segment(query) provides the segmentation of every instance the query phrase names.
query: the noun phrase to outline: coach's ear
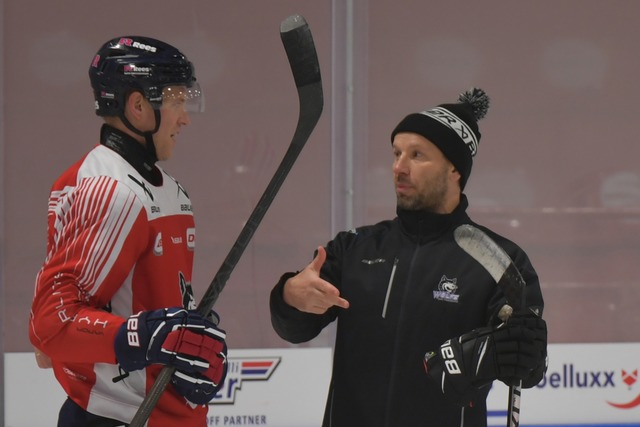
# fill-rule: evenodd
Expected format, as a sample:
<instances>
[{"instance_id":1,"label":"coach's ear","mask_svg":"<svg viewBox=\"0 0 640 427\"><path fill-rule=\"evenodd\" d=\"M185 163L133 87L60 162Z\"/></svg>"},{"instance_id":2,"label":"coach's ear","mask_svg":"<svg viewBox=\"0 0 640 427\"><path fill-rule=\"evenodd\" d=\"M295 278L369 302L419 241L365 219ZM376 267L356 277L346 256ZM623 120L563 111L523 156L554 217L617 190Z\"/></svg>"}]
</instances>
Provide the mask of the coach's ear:
<instances>
[{"instance_id":1,"label":"coach's ear","mask_svg":"<svg viewBox=\"0 0 640 427\"><path fill-rule=\"evenodd\" d=\"M460 173L456 167L451 163L450 164L448 171L448 180L453 183L458 185L461 189L461 181L462 177Z\"/></svg>"}]
</instances>

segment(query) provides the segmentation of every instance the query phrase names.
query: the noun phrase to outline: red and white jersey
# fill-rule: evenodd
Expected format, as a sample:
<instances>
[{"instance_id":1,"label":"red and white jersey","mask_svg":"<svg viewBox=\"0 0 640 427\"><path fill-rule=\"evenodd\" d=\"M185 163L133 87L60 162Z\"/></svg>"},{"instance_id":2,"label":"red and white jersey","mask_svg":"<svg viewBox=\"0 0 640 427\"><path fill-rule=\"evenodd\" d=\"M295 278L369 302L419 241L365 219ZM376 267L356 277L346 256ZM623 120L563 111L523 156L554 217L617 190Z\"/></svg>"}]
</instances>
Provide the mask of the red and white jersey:
<instances>
[{"instance_id":1,"label":"red and white jersey","mask_svg":"<svg viewBox=\"0 0 640 427\"><path fill-rule=\"evenodd\" d=\"M145 179L122 156L100 144L64 173L52 186L48 208L48 238L46 259L37 276L30 323L30 339L35 346L51 357L56 377L70 398L92 414L127 421L132 419L161 368L158 364L132 373L125 379L114 383L112 379L121 374L116 363L113 342L119 327L129 315L145 310L179 306L195 308L191 285L195 231L191 201L179 183L162 170L162 185L155 186ZM169 386L159 401L148 421L148 427L175 425L202 427L206 425L207 406L194 407Z\"/></svg>"}]
</instances>

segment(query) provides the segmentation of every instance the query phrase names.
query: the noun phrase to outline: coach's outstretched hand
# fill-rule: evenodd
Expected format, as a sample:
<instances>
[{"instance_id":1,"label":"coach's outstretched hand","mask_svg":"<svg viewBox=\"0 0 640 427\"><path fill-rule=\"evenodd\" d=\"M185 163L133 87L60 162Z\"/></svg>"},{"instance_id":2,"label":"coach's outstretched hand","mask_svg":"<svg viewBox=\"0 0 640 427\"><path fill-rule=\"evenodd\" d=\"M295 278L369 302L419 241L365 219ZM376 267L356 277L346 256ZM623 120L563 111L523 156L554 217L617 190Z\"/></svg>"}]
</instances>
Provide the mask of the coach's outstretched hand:
<instances>
[{"instance_id":1,"label":"coach's outstretched hand","mask_svg":"<svg viewBox=\"0 0 640 427\"><path fill-rule=\"evenodd\" d=\"M218 314L212 313L212 318L206 318L193 311L176 307L143 312L133 315L121 326L116 336L114 345L117 362L124 371L128 372L141 369L151 364L161 364L176 367L172 382L175 389L193 403L204 404L211 400L222 385L227 371L227 347L225 341L226 333L217 327Z\"/></svg>"},{"instance_id":2,"label":"coach's outstretched hand","mask_svg":"<svg viewBox=\"0 0 640 427\"><path fill-rule=\"evenodd\" d=\"M320 277L320 271L326 259L327 254L325 248L320 246L314 259L305 269L295 275L290 276L283 287L283 298L286 303L300 311L315 314L323 314L329 309L334 306L340 307L346 309L349 307L349 302L340 296L340 291L334 286Z\"/></svg>"}]
</instances>

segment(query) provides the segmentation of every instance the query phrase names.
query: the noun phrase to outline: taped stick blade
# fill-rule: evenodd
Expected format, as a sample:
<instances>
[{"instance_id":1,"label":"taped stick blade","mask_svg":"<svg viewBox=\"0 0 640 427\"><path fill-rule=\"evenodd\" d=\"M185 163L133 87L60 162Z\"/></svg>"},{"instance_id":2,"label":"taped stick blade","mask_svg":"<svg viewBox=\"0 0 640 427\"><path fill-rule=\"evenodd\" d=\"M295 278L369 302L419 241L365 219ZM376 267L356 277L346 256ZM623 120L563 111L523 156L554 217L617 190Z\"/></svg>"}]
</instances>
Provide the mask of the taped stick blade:
<instances>
[{"instance_id":1,"label":"taped stick blade","mask_svg":"<svg viewBox=\"0 0 640 427\"><path fill-rule=\"evenodd\" d=\"M464 224L454 229L454 237L458 245L477 261L484 266L498 284L511 262L510 257L481 230L468 224Z\"/></svg>"},{"instance_id":2,"label":"taped stick blade","mask_svg":"<svg viewBox=\"0 0 640 427\"><path fill-rule=\"evenodd\" d=\"M507 299L507 303L517 311L523 307L523 302L525 282L509 255L490 237L484 232L478 228L468 224L464 224L454 229L454 238L457 244L467 253L484 267L503 290Z\"/></svg>"}]
</instances>

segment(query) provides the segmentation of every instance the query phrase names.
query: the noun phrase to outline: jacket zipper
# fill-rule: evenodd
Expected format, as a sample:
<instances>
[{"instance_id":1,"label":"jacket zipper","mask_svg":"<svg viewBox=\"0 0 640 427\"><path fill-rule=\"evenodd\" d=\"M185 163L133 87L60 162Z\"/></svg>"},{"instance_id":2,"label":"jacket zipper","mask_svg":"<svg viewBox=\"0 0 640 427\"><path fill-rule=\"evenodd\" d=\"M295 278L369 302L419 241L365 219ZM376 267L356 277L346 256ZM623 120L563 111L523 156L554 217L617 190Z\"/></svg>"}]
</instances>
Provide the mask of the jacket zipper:
<instances>
[{"instance_id":1,"label":"jacket zipper","mask_svg":"<svg viewBox=\"0 0 640 427\"><path fill-rule=\"evenodd\" d=\"M328 427L331 427L333 424L333 406L334 398L333 381L331 381L330 387L330 395L328 413L328 419L329 423Z\"/></svg>"},{"instance_id":2,"label":"jacket zipper","mask_svg":"<svg viewBox=\"0 0 640 427\"><path fill-rule=\"evenodd\" d=\"M399 338L399 334L396 334L395 341L393 347L392 364L389 369L390 380L389 387L390 392L395 389L395 375L397 368L397 342ZM387 396L384 426L387 427L391 427L392 423L389 419L390 413L391 397ZM408 270L408 281L414 268L414 264L415 264L420 242L418 242L411 258ZM393 277L399 260L396 256L394 263L387 292L387 301L390 293ZM402 301L399 307L398 322L402 322L402 305L405 301ZM406 297L406 291L402 298L404 300ZM386 313L383 309L383 318Z\"/></svg>"},{"instance_id":3,"label":"jacket zipper","mask_svg":"<svg viewBox=\"0 0 640 427\"><path fill-rule=\"evenodd\" d=\"M395 274L398 262L397 256L394 260L394 262L389 280L385 299L382 312L382 318L386 318L386 314L389 300Z\"/></svg>"}]
</instances>

